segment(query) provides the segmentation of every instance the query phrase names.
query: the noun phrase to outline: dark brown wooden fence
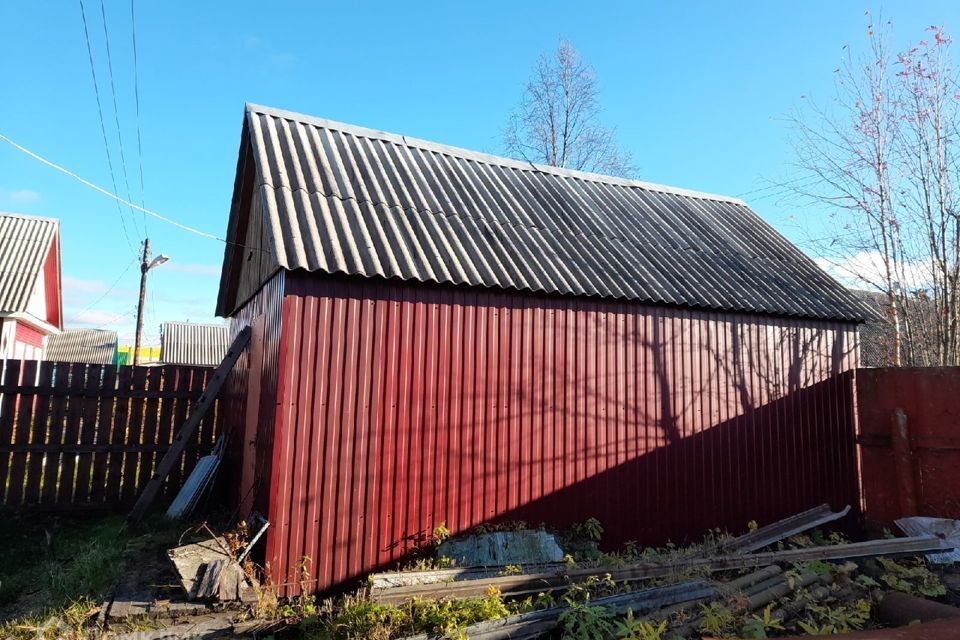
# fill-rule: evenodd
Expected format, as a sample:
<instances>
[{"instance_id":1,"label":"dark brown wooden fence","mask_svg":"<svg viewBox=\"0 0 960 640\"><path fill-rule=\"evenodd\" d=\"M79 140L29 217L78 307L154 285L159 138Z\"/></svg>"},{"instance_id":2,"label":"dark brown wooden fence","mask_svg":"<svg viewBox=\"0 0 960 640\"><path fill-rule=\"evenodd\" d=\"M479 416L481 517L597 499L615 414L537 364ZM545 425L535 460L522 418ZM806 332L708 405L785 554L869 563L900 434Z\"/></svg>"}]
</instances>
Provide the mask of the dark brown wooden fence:
<instances>
[{"instance_id":1,"label":"dark brown wooden fence","mask_svg":"<svg viewBox=\"0 0 960 640\"><path fill-rule=\"evenodd\" d=\"M0 360L0 504L10 507L35 506L60 511L95 509L121 509L132 504L212 375L213 368L166 365L154 367ZM165 483L162 496L169 498L177 491L199 458L210 451L220 431L220 410L216 405L190 440L177 467Z\"/></svg>"}]
</instances>

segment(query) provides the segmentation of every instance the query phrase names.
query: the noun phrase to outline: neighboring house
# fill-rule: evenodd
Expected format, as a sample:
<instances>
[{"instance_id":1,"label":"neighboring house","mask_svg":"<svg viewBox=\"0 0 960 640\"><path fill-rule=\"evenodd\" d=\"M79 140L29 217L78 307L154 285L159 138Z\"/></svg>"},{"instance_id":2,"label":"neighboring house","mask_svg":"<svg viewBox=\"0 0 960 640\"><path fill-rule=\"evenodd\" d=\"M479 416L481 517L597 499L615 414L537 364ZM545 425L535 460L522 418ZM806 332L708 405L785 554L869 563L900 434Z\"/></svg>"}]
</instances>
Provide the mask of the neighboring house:
<instances>
[{"instance_id":1,"label":"neighboring house","mask_svg":"<svg viewBox=\"0 0 960 640\"><path fill-rule=\"evenodd\" d=\"M63 327L59 224L57 220L10 213L0 213L0 358L32 359L39 360L43 358L45 341L48 336L58 333Z\"/></svg>"},{"instance_id":2,"label":"neighboring house","mask_svg":"<svg viewBox=\"0 0 960 640\"><path fill-rule=\"evenodd\" d=\"M117 332L112 330L90 329L70 329L49 337L46 348L44 360L55 362L85 363L106 365L111 364L117 364L118 348Z\"/></svg>"},{"instance_id":3,"label":"neighboring house","mask_svg":"<svg viewBox=\"0 0 960 640\"><path fill-rule=\"evenodd\" d=\"M220 364L229 347L229 339L228 326L221 324L207 324L183 322L164 322L161 329L160 362L164 364L174 364L215 367Z\"/></svg>"},{"instance_id":4,"label":"neighboring house","mask_svg":"<svg viewBox=\"0 0 960 640\"><path fill-rule=\"evenodd\" d=\"M237 500L268 518L265 558L284 593L339 585L404 558L442 522L455 534L493 519L562 525L597 517L610 545L632 539L649 544L714 527L740 527L753 517L767 522L822 502L855 500L855 488L838 479L855 467L839 375L857 366L857 326L870 311L738 199L517 161L273 109L249 105L245 114L217 308L218 315L230 318L231 336L251 325L252 339L228 382L226 408L240 464ZM819 389L830 389L830 402L813 401Z\"/></svg>"},{"instance_id":5,"label":"neighboring house","mask_svg":"<svg viewBox=\"0 0 960 640\"><path fill-rule=\"evenodd\" d=\"M932 366L937 364L936 349L936 342L934 333L936 308L932 300L921 296L915 296L906 301L900 300L897 306L901 321L901 366ZM852 292L874 312L874 316L860 326L860 364L864 367L881 367L892 366L894 361L893 345L894 341L894 333L890 310L890 305L887 295L879 291L853 289Z\"/></svg>"}]
</instances>

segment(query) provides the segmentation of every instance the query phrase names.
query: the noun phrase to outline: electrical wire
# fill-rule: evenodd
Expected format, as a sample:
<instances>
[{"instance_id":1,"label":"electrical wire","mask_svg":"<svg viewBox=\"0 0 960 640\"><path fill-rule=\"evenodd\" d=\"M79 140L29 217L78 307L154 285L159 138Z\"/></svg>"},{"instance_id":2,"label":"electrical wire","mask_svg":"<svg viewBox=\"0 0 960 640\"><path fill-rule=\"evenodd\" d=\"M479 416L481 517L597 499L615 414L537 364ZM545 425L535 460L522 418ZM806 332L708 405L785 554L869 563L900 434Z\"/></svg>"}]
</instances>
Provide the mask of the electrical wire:
<instances>
[{"instance_id":1,"label":"electrical wire","mask_svg":"<svg viewBox=\"0 0 960 640\"><path fill-rule=\"evenodd\" d=\"M224 238L186 225L154 211L131 202L100 186L80 176L74 172L51 161L21 145L0 132L0 139L13 147L47 166L67 175L84 185L124 205L128 206L145 214L188 232L235 246L247 247L239 243L230 242ZM250 247L248 248L264 251L264 249Z\"/></svg>"},{"instance_id":2,"label":"electrical wire","mask_svg":"<svg viewBox=\"0 0 960 640\"><path fill-rule=\"evenodd\" d=\"M104 35L106 56L108 64L108 74L114 111L114 118L118 141L122 172L127 200L131 199L127 166L121 128L119 118L119 111L117 101L113 69L112 66L112 59L107 20L104 1L100 0L102 22ZM136 232L136 217L131 209L131 216Z\"/></svg>"},{"instance_id":3,"label":"electrical wire","mask_svg":"<svg viewBox=\"0 0 960 640\"><path fill-rule=\"evenodd\" d=\"M116 180L103 114L102 105L96 74L94 61L83 0L79 0L84 33L89 63L95 94L100 126L112 184L114 191L117 191ZM118 201L117 209L121 224L121 228L131 252L136 253L126 227L123 211Z\"/></svg>"},{"instance_id":4,"label":"electrical wire","mask_svg":"<svg viewBox=\"0 0 960 640\"><path fill-rule=\"evenodd\" d=\"M69 324L75 321L84 313L94 307L107 297L117 286L124 277L130 270L131 267L139 261L135 257L124 269L118 277L100 297L79 311L73 314L71 318L65 324Z\"/></svg>"},{"instance_id":5,"label":"electrical wire","mask_svg":"<svg viewBox=\"0 0 960 640\"><path fill-rule=\"evenodd\" d=\"M135 8L135 0L131 0L131 26L133 59L134 81L134 89L136 122L138 159L141 201L141 206L145 206L144 193L145 192L143 166L142 141L140 118L139 84L138 79L138 60L136 31ZM143 214L144 233L148 235L147 219L146 214Z\"/></svg>"}]
</instances>

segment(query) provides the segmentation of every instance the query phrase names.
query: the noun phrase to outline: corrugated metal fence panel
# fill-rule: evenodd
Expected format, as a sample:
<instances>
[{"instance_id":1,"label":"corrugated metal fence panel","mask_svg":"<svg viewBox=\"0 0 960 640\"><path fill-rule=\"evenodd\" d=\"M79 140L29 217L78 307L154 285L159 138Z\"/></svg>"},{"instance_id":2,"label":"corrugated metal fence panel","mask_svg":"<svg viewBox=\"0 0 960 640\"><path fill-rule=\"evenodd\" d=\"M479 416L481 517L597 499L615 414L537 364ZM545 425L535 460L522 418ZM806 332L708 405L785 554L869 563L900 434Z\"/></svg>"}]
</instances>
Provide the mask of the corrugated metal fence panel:
<instances>
[{"instance_id":1,"label":"corrugated metal fence panel","mask_svg":"<svg viewBox=\"0 0 960 640\"><path fill-rule=\"evenodd\" d=\"M225 387L226 409L229 413L227 423L232 429L227 463L236 463L224 470L226 481L221 485L236 487L236 494L230 498L243 500L250 493L256 494L256 506L260 512L266 512L266 493L270 470L277 383L277 363L281 331L281 319L284 275L282 271L274 275L230 320L229 331L230 341L258 315L264 315L264 343L262 368L259 430L256 438L263 441L257 447L258 457L256 465L259 475L253 486L240 486L240 468L235 465L242 460L243 434L246 412L247 385L251 366L250 355L251 349L245 349L240 355L228 378Z\"/></svg>"},{"instance_id":2,"label":"corrugated metal fence panel","mask_svg":"<svg viewBox=\"0 0 960 640\"><path fill-rule=\"evenodd\" d=\"M646 544L699 536L711 526L741 531L751 518L765 523L826 501L838 506L857 503L849 370L856 365L856 333L854 325L704 312L605 302L316 278L290 272L286 283L267 558L287 593L298 591L298 568L305 556L321 590L399 560L424 541L441 521L455 533L491 520L519 520L563 526L597 516L611 545L634 539Z\"/></svg>"},{"instance_id":3,"label":"corrugated metal fence panel","mask_svg":"<svg viewBox=\"0 0 960 640\"><path fill-rule=\"evenodd\" d=\"M960 437L956 428L960 420L960 368L858 368L856 375L858 422L865 517L873 523L890 527L896 518L912 515L957 518L960 509ZM918 513L908 513L904 511L891 440L893 415L898 407L906 413L910 441L913 484Z\"/></svg>"}]
</instances>

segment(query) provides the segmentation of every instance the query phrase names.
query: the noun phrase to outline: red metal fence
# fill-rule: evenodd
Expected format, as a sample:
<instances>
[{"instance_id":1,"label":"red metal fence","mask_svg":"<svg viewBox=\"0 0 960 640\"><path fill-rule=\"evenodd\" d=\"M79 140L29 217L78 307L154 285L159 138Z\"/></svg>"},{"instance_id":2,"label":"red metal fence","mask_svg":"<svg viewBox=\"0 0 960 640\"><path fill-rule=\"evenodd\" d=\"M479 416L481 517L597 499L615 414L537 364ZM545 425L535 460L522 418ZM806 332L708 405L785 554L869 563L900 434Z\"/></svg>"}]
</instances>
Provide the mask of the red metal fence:
<instances>
[{"instance_id":1,"label":"red metal fence","mask_svg":"<svg viewBox=\"0 0 960 640\"><path fill-rule=\"evenodd\" d=\"M836 507L857 503L851 374L856 358L856 328L849 324L698 311L590 300L313 278L291 272L286 285L270 498L267 558L286 594L296 592L304 557L319 589L338 585L403 558L442 521L454 533L494 519L567 526L594 516L602 521L609 545L632 539L648 544L699 536L713 526L741 532L753 518L762 524L828 501Z\"/></svg>"},{"instance_id":2,"label":"red metal fence","mask_svg":"<svg viewBox=\"0 0 960 640\"><path fill-rule=\"evenodd\" d=\"M858 420L864 514L867 521L889 527L895 519L909 515L919 515L955 518L960 516L960 368L879 368L858 370L856 374ZM898 409L904 413L899 425L896 414Z\"/></svg>"},{"instance_id":3,"label":"red metal fence","mask_svg":"<svg viewBox=\"0 0 960 640\"><path fill-rule=\"evenodd\" d=\"M192 405L197 401L214 369L182 366L142 367L8 360L0 360L0 506L38 506L62 512L87 508L117 509L131 504L165 452ZM219 411L215 408L206 417L164 487L167 497L176 491L197 460L211 449L219 431Z\"/></svg>"}]
</instances>

